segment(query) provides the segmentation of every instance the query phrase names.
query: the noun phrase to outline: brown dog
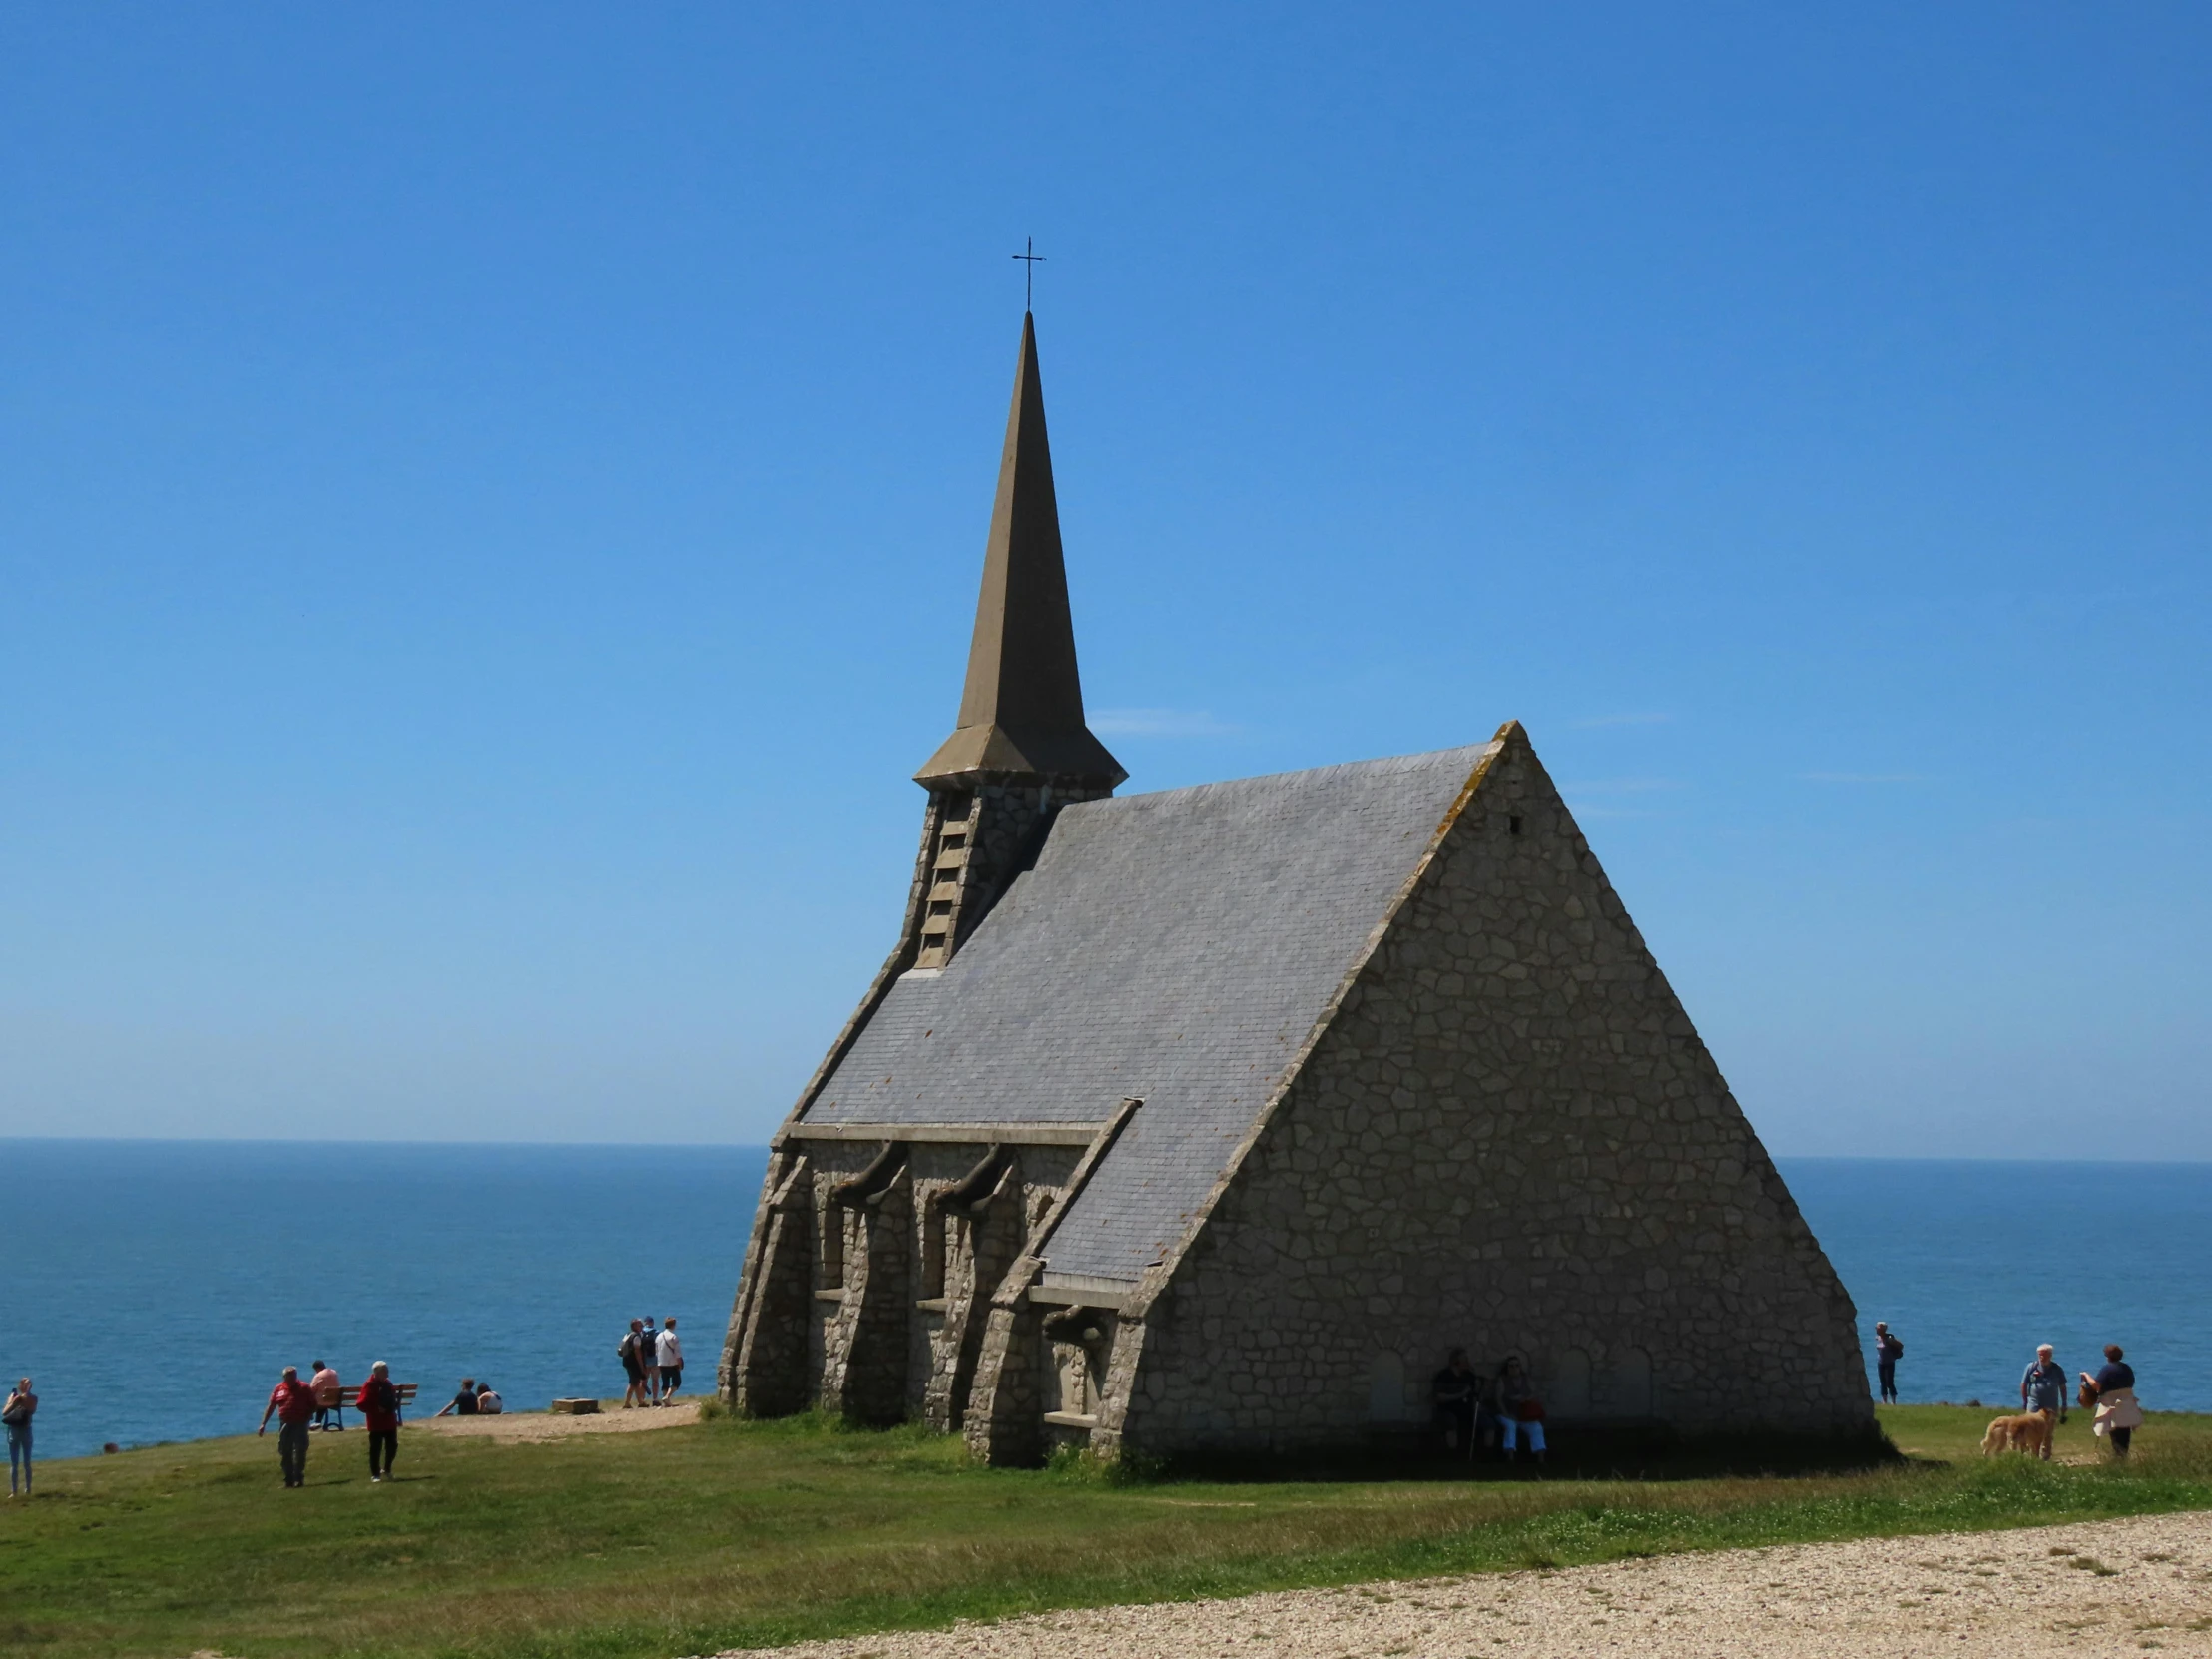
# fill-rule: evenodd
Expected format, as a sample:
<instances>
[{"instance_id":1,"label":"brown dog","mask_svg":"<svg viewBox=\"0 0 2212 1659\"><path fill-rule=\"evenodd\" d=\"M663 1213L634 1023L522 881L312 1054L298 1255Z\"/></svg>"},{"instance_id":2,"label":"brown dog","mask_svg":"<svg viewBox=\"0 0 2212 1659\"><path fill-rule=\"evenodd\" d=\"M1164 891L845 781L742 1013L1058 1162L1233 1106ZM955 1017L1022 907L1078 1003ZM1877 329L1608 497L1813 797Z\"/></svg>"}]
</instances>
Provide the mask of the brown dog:
<instances>
[{"instance_id":1,"label":"brown dog","mask_svg":"<svg viewBox=\"0 0 2212 1659\"><path fill-rule=\"evenodd\" d=\"M1981 1449L1985 1456L2009 1450L2041 1456L2048 1447L2055 1422L2055 1413L2048 1409L2040 1409L2030 1413L2002 1416L1993 1420L1985 1434Z\"/></svg>"}]
</instances>

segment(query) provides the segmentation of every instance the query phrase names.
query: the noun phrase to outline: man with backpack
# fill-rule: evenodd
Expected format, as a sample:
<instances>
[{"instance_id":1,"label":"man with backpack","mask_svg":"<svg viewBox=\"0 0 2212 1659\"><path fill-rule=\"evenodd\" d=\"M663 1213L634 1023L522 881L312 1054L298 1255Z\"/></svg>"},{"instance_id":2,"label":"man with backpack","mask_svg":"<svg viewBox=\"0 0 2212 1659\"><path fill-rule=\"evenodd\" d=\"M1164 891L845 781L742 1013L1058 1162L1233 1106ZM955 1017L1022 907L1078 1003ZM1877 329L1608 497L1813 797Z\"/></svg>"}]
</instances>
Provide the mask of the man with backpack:
<instances>
[{"instance_id":1,"label":"man with backpack","mask_svg":"<svg viewBox=\"0 0 2212 1659\"><path fill-rule=\"evenodd\" d=\"M1889 1328L1885 1322L1878 1321L1875 1326L1875 1343L1880 1394L1883 1403L1898 1403L1898 1396L1895 1376L1897 1362L1905 1353L1905 1345Z\"/></svg>"},{"instance_id":2,"label":"man with backpack","mask_svg":"<svg viewBox=\"0 0 2212 1659\"><path fill-rule=\"evenodd\" d=\"M623 1403L625 1408L650 1403L645 1394L646 1365L658 1363L647 1358L646 1344L652 1340L643 1335L644 1321L634 1318L616 1350L625 1370L627 1384Z\"/></svg>"}]
</instances>

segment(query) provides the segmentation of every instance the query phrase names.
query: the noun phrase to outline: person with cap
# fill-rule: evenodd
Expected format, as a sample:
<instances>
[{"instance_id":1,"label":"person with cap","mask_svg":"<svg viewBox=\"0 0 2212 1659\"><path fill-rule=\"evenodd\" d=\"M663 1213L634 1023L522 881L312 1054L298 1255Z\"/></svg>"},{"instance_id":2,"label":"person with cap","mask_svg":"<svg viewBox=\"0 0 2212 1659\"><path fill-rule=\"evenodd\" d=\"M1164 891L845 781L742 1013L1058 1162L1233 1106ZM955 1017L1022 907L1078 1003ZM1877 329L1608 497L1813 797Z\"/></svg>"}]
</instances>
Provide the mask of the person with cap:
<instances>
[{"instance_id":1,"label":"person with cap","mask_svg":"<svg viewBox=\"0 0 2212 1659\"><path fill-rule=\"evenodd\" d=\"M2046 1343L2038 1346L2035 1359L2026 1369L2021 1380L2020 1394L2023 1412L2046 1410L2051 1414L2053 1430L2062 1411L2067 1380L2063 1369L2055 1365L2053 1345ZM2043 1460L2050 1460L2052 1434L2043 1438L2040 1454Z\"/></svg>"},{"instance_id":2,"label":"person with cap","mask_svg":"<svg viewBox=\"0 0 2212 1659\"><path fill-rule=\"evenodd\" d=\"M1897 1403L1896 1365L1905 1352L1905 1345L1890 1330L1885 1322L1877 1321L1874 1328L1880 1399L1885 1403Z\"/></svg>"},{"instance_id":3,"label":"person with cap","mask_svg":"<svg viewBox=\"0 0 2212 1659\"><path fill-rule=\"evenodd\" d=\"M279 1382L273 1389L257 1431L257 1437L265 1435L270 1416L275 1413L279 1423L278 1450L285 1488L303 1487L311 1421L317 1408L313 1389L300 1380L296 1366L282 1369Z\"/></svg>"}]
</instances>

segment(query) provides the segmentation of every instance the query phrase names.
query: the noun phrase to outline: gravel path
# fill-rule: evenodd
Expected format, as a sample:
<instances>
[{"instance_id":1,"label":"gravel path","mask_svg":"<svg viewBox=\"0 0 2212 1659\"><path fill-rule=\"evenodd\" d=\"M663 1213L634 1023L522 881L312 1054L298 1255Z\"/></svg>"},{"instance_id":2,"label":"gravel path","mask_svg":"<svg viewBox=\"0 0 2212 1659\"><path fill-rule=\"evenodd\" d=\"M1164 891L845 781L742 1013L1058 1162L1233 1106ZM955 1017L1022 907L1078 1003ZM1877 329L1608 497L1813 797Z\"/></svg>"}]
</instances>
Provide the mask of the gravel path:
<instances>
[{"instance_id":1,"label":"gravel path","mask_svg":"<svg viewBox=\"0 0 2212 1659\"><path fill-rule=\"evenodd\" d=\"M1581 1659L1610 1652L1645 1659L1805 1659L1850 1650L2004 1659L2126 1654L2212 1655L2212 1513L2193 1513L2044 1528L1682 1555L1580 1568L1276 1593L1228 1601L1116 1607L775 1649L781 1659Z\"/></svg>"},{"instance_id":2,"label":"gravel path","mask_svg":"<svg viewBox=\"0 0 2212 1659\"><path fill-rule=\"evenodd\" d=\"M618 1403L603 1402L598 1414L572 1415L543 1412L505 1412L488 1416L424 1417L408 1422L405 1433L424 1431L461 1437L480 1437L508 1443L546 1441L579 1435L647 1431L698 1422L699 1400L684 1397L676 1405L623 1410Z\"/></svg>"}]
</instances>

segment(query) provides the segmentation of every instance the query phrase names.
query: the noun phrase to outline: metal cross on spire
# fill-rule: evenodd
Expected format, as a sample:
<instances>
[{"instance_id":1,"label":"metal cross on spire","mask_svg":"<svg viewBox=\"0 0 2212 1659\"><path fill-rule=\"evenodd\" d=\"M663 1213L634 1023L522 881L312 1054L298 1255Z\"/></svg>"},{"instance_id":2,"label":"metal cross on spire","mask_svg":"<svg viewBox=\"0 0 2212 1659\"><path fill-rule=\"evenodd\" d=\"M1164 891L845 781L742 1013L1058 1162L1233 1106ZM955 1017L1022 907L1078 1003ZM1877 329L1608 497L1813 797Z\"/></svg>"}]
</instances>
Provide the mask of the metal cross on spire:
<instances>
[{"instance_id":1,"label":"metal cross on spire","mask_svg":"<svg viewBox=\"0 0 2212 1659\"><path fill-rule=\"evenodd\" d=\"M1033 309L1033 285L1034 264L1043 262L1047 257L1035 255L1033 251L1033 237L1025 238L1025 252L1012 255L1013 259L1025 262L1025 311Z\"/></svg>"}]
</instances>

